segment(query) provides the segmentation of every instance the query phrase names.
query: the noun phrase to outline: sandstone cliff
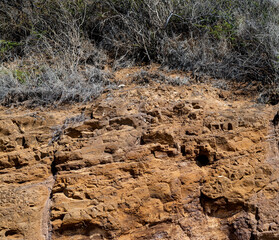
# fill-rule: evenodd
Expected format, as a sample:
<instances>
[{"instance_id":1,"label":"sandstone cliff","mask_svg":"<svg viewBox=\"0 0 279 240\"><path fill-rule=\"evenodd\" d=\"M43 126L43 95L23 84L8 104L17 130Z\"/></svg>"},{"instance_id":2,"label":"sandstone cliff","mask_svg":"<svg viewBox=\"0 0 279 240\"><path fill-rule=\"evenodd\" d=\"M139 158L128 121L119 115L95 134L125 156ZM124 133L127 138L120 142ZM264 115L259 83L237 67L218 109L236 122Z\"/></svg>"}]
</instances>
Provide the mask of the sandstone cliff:
<instances>
[{"instance_id":1,"label":"sandstone cliff","mask_svg":"<svg viewBox=\"0 0 279 240\"><path fill-rule=\"evenodd\" d=\"M259 239L264 240L279 239L279 192L278 119L276 106L258 105L251 99L226 98L227 92L207 85L171 86L154 81L147 84L130 83L107 91L90 104L79 106L65 106L58 109L39 109L33 110L22 108L1 108L0 113L0 239L18 239L39 240L48 239L71 240L95 239L136 240L153 239L194 240Z\"/></svg>"}]
</instances>

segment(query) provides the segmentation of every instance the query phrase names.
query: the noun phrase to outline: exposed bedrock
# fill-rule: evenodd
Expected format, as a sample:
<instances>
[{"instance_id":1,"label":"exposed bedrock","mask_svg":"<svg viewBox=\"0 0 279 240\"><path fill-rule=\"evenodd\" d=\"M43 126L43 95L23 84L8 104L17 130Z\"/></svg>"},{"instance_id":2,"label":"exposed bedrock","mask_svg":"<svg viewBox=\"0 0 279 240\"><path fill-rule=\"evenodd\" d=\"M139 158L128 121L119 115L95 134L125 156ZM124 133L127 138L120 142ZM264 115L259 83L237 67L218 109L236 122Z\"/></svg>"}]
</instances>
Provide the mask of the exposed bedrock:
<instances>
[{"instance_id":1,"label":"exposed bedrock","mask_svg":"<svg viewBox=\"0 0 279 240\"><path fill-rule=\"evenodd\" d=\"M259 105L249 100L225 100L219 98L221 91L208 86L174 87L154 84L146 87L132 86L106 92L90 105L66 107L56 110L41 111L1 109L0 124L0 239L45 239L74 240L93 239L142 240L146 239L201 240L224 240L228 239L243 240L255 239L264 240L279 239L279 178L278 134L279 130L276 106Z\"/></svg>"}]
</instances>

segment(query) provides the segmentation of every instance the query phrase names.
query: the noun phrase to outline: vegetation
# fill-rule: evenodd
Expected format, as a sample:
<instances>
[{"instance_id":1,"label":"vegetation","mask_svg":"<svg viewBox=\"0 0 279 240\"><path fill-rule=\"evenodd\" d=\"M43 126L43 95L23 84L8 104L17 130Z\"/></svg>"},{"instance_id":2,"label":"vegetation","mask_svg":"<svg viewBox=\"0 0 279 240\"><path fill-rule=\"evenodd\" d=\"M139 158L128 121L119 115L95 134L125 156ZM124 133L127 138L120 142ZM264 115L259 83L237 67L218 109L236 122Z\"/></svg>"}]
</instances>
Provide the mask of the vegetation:
<instances>
[{"instance_id":1,"label":"vegetation","mask_svg":"<svg viewBox=\"0 0 279 240\"><path fill-rule=\"evenodd\" d=\"M279 3L273 0L160 0L10 0L1 0L0 5L0 99L3 103L10 104L16 101L23 101L33 99L37 104L60 103L70 101L86 101L98 95L108 83L107 79L108 75L103 69L109 58L113 60L112 67L117 68L130 64L156 62L171 68L209 74L216 77L241 81L258 81L267 86L273 85L272 90L266 88L262 94L264 101L269 101L271 95L276 94L278 82L279 62Z\"/></svg>"}]
</instances>

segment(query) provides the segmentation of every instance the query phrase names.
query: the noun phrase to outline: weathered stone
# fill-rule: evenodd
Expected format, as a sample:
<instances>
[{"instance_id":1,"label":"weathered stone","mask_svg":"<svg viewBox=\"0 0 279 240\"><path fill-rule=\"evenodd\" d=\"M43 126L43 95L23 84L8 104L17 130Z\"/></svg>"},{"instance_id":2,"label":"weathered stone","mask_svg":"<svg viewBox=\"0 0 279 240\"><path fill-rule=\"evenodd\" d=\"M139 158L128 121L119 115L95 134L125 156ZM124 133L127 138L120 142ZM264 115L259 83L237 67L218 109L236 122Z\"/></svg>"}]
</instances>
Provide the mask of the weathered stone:
<instances>
[{"instance_id":1,"label":"weathered stone","mask_svg":"<svg viewBox=\"0 0 279 240\"><path fill-rule=\"evenodd\" d=\"M107 239L132 240L157 239L190 240L213 239L219 240L240 239L278 239L279 231L279 202L278 125L274 118L278 110L271 106L255 105L250 99L239 101L225 101L221 96L220 91L208 86L166 86L153 83L151 87L136 87L132 85L104 93L96 102L82 107L75 106L42 112L16 111L8 113L1 109L0 130L0 239L58 239L63 240L78 239Z\"/></svg>"}]
</instances>

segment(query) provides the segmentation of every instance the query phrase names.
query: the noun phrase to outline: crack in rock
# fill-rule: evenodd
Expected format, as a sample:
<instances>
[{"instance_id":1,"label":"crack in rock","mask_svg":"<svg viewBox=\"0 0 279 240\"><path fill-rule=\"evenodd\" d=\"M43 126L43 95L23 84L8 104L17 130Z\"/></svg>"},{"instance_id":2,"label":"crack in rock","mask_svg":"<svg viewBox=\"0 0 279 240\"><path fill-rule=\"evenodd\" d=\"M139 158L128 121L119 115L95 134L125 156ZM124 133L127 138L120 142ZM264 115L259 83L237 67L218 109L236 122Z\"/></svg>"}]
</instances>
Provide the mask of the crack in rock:
<instances>
[{"instance_id":1,"label":"crack in rock","mask_svg":"<svg viewBox=\"0 0 279 240\"><path fill-rule=\"evenodd\" d=\"M55 183L55 176L50 176L45 182L44 180L44 184L48 189L49 195L45 203L42 215L42 234L45 240L51 240L52 238L52 229L50 219L51 210L52 200L52 190Z\"/></svg>"}]
</instances>

